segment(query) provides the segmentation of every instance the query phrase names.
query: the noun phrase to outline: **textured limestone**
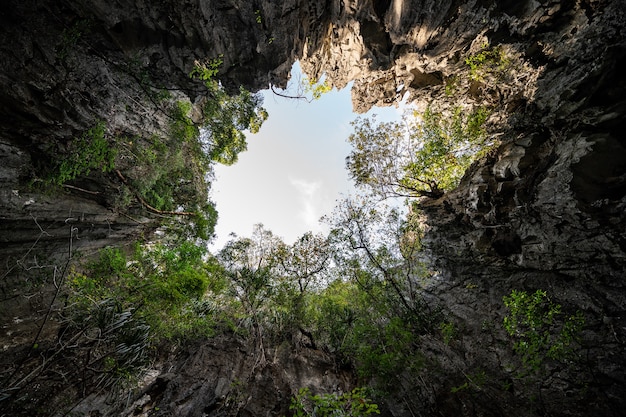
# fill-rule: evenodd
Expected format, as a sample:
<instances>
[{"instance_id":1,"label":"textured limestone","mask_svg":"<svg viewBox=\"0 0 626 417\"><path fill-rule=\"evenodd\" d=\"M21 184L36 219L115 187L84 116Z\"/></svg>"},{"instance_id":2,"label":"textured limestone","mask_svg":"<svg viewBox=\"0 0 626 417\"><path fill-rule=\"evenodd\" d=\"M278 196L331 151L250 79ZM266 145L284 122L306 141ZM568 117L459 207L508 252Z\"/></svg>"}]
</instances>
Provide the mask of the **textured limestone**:
<instances>
[{"instance_id":1,"label":"textured limestone","mask_svg":"<svg viewBox=\"0 0 626 417\"><path fill-rule=\"evenodd\" d=\"M98 1L13 1L0 12L0 214L2 221L2 301L5 351L27 346L53 294L51 282L43 291L24 273L45 265L43 259L30 250L34 246L65 257L70 239L85 250L123 242L144 228L146 219L116 214L106 197L115 192L115 180L104 175L83 179L82 187L101 194L95 195L74 190L47 196L25 187L38 161L50 148L63 149L75 134L103 119L112 133L160 132L165 124L144 91L152 85L170 88L194 102L196 93L188 75L196 61L222 56L221 81L230 88L242 84L252 89L285 84L291 63L300 57L304 71L316 78L324 74L336 88L353 81L353 108L360 113L375 105L390 105L405 95L423 105L433 100L447 106L481 104L497 109L489 121L493 133L504 145L471 167L459 188L437 200L425 200L420 203L428 229L424 242L435 274L425 289L429 301L442 307L461 335L448 345L433 335L422 339L427 366L419 380L405 380L383 406L384 413L398 416L623 415L626 359L626 168L625 119L626 23L620 1L473 1L467 2L422 0L356 1L139 1L132 4ZM120 415L156 413L175 415L228 415L241 409L244 415L283 415L293 390L308 381L325 388L350 388L349 377L331 368L319 352L290 353L276 348L268 366L255 373L255 348L234 340L221 340L165 355L140 392L129 395L131 405L109 404L104 396L93 395L77 404L76 411ZM532 383L516 377L510 341L500 326L505 311L501 298L513 289L533 290L546 289L568 312L583 311L586 320L579 361L568 366L549 363L541 380ZM471 79L465 59L487 44L500 46L510 61L505 71ZM233 384L240 380L249 381L249 397L239 398ZM483 373L487 377L467 390L451 391Z\"/></svg>"}]
</instances>

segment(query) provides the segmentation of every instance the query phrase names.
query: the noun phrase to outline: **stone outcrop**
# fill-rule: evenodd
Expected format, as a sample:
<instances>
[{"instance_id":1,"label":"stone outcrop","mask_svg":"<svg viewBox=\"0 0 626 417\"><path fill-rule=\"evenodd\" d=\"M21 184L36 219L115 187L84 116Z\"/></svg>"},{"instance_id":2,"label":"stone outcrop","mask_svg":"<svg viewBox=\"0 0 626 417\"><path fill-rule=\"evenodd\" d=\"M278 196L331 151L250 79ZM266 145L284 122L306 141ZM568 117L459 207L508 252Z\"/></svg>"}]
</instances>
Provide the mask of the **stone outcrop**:
<instances>
[{"instance_id":1,"label":"stone outcrop","mask_svg":"<svg viewBox=\"0 0 626 417\"><path fill-rule=\"evenodd\" d=\"M419 381L406 381L382 408L389 415L462 415L466 416L535 415L623 415L626 359L626 162L625 122L626 22L621 1L451 1L417 0L359 1L139 1L131 5L95 0L75 1L10 1L0 14L0 194L3 345L9 361L28 346L55 294L53 283L35 283L27 271L45 270L45 256L67 257L69 245L88 252L154 229L154 219L142 211L119 213L110 197L119 184L113 175L97 173L52 196L27 185L51 151L62 152L72 138L98 120L105 120L109 133L131 135L162 131L166 123L157 105L145 96L153 88L168 89L194 102L198 93L189 75L195 62L221 57L220 80L230 89L242 84L253 90L285 84L293 61L300 58L304 71L315 79L324 74L332 85L341 89L352 81L354 111L363 112L375 105L391 105L403 98L423 104L434 102L452 106L489 105L496 110L489 120L491 131L503 144L469 169L459 188L437 199L419 202L428 230L424 241L435 275L425 290L430 302L442 306L461 335L447 345L426 336L423 341L427 367ZM152 378L123 408L96 394L76 405L76 412L134 415L148 412L175 415L220 415L239 410L245 415L284 415L290 394L307 380L321 386L350 388L350 377L332 368L319 352L292 354L276 348L273 362L256 375L254 350L233 338L165 355ZM501 325L505 310L501 298L514 290L544 289L568 312L581 311L586 319L578 359L569 365L550 365L536 379L517 378L511 367L517 363ZM499 46L508 64L473 76L466 59L487 47ZM247 398L237 396L237 380L249 381Z\"/></svg>"},{"instance_id":2,"label":"stone outcrop","mask_svg":"<svg viewBox=\"0 0 626 417\"><path fill-rule=\"evenodd\" d=\"M421 392L414 380L401 391L401 396L411 391L418 399L397 414L422 409L426 416L440 413L444 415L621 415L623 379L618 370L624 368L625 344L625 271L626 145L622 135L625 108L623 75L625 46L621 6L607 2L552 3L410 2L393 1L377 8L366 3L344 2L345 8L335 10L328 43L303 59L303 68L313 74L325 73L332 84L341 87L354 79L353 100L355 112L367 111L371 106L392 104L408 94L408 101L466 106L484 104L495 106L492 131L504 144L469 170L458 189L437 200L426 200L419 204L429 228L424 241L437 272L427 291L434 301L445 307L464 336L446 348L434 341L424 341L437 371L426 372ZM501 329L504 311L502 298L513 290L546 289L568 312L583 311L586 321L579 362L568 368L548 367L535 387L506 369L513 362L505 348L511 342ZM469 75L467 59L487 45L499 45L509 58L507 70L490 78ZM449 394L462 386L469 392Z\"/></svg>"},{"instance_id":3,"label":"stone outcrop","mask_svg":"<svg viewBox=\"0 0 626 417\"><path fill-rule=\"evenodd\" d=\"M123 406L108 401L105 396L94 394L87 398L72 411L88 416L97 409L102 415L157 416L185 415L190 416L213 415L288 415L292 396L302 387L313 386L327 392L346 391L355 383L350 371L337 371L329 357L320 351L293 351L288 343L266 352L266 359L262 359L257 348L245 340L232 335L217 337L211 340L184 347L184 351L170 355L176 359L167 363L167 372L153 372L146 375L141 389L133 393L132 400Z\"/></svg>"},{"instance_id":4,"label":"stone outcrop","mask_svg":"<svg viewBox=\"0 0 626 417\"><path fill-rule=\"evenodd\" d=\"M39 270L50 275L56 262L65 262L76 250L87 256L108 245L124 245L139 236L149 236L161 220L136 205L120 211L120 199L124 198L119 177L114 173L94 172L52 192L41 189L41 167L55 163L54 159L68 152L74 139L99 121L105 121L107 135L117 139L139 137L145 138L166 133L168 120L155 93L161 91L195 102L199 83L188 76L196 63L218 58L222 60L220 80L232 90L244 85L253 90L286 83L292 61L301 53L307 32L316 33L326 23L324 2L265 2L255 5L247 1L187 2L137 2L123 5L104 1L25 1L10 1L0 11L0 85L0 201L3 309L2 327L9 328L14 317L30 317L31 306L21 307L24 295L30 296L31 287L24 292L25 271ZM42 306L51 299L55 291L48 279L42 289L39 281L31 290L43 296ZM30 332L30 328L24 332L13 329L7 346L18 346ZM118 157L118 165L129 164Z\"/></svg>"}]
</instances>

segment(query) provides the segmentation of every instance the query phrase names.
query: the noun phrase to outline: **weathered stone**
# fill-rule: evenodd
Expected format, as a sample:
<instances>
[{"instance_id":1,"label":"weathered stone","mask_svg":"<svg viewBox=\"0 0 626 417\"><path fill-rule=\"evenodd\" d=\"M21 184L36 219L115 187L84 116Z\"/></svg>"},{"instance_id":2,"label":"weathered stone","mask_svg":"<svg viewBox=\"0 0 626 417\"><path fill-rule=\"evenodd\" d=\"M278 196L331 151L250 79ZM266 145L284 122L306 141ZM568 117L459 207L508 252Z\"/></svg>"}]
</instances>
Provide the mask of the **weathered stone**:
<instances>
[{"instance_id":1,"label":"weathered stone","mask_svg":"<svg viewBox=\"0 0 626 417\"><path fill-rule=\"evenodd\" d=\"M167 126L156 104L145 99L146 88L167 88L195 103L195 82L188 77L196 62L221 57L220 80L231 90L242 84L252 90L285 85L292 63L300 58L304 70L312 79L324 75L338 89L353 81L354 111L363 112L375 105L393 105L403 97L423 105L435 101L445 106L489 105L496 110L489 120L492 133L504 144L472 166L457 189L436 200L419 202L428 228L424 241L435 275L424 290L427 300L442 307L461 334L448 345L432 335L422 339L426 366L419 380L404 379L382 408L389 415L520 416L543 415L623 415L626 354L626 168L625 120L626 22L621 1L540 2L530 1L298 1L138 1L131 5L108 1L9 1L0 14L0 199L2 278L3 369L13 369L13 358L22 357L56 293L49 273L43 284L33 282L24 272L47 269L43 255L67 260L70 246L89 253L107 245L119 245L155 224L151 218L118 213L111 207L117 179L105 174L93 174L65 192L49 195L27 186L40 162L98 120L106 120L108 132L129 135L162 131ZM97 393L79 402L73 411L109 415L285 415L290 397L299 386L313 385L329 391L352 388L349 374L335 370L320 351L291 352L279 347L268 349L265 365L257 367L258 351L233 337L221 339L165 354L139 393L131 393L129 405L110 404ZM578 361L567 366L548 362L540 379L518 378L510 339L500 325L505 312L502 298L513 290L545 289L569 313L580 310L586 318ZM484 49L486 44L501 48L508 60L501 68L472 75L465 60ZM40 387L33 404L63 407L62 396L76 388L69 383ZM43 333L51 342L57 329L53 323ZM245 380L248 393L239 393L233 383Z\"/></svg>"}]
</instances>

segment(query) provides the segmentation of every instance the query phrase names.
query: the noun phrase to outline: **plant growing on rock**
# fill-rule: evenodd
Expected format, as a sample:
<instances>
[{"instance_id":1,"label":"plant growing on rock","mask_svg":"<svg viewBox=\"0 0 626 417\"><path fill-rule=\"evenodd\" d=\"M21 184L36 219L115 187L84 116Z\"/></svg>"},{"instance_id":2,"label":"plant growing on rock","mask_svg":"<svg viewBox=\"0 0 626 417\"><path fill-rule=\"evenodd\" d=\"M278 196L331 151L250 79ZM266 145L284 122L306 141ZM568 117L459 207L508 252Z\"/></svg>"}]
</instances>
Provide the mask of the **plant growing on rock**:
<instances>
[{"instance_id":1,"label":"plant growing on rock","mask_svg":"<svg viewBox=\"0 0 626 417\"><path fill-rule=\"evenodd\" d=\"M371 399L367 398L367 390L364 388L356 388L347 393L341 394L323 394L313 395L308 388L301 388L296 396L293 397L290 407L296 417L318 416L323 417L337 416L356 417L367 416L373 414L381 414L377 404L373 403Z\"/></svg>"},{"instance_id":2,"label":"plant growing on rock","mask_svg":"<svg viewBox=\"0 0 626 417\"><path fill-rule=\"evenodd\" d=\"M206 316L207 326L187 312L198 309L197 301L201 300L208 289L219 276L212 273L213 268L210 262L203 262L204 249L188 242L174 247L157 245L150 248L138 246L130 256L118 249L103 249L98 259L87 264L84 272L73 272L69 279L71 314L74 318L90 314L90 306L102 303L115 302L122 311L131 311L135 320L140 320L149 326L151 339L183 339L210 331L211 320Z\"/></svg>"},{"instance_id":3,"label":"plant growing on rock","mask_svg":"<svg viewBox=\"0 0 626 417\"><path fill-rule=\"evenodd\" d=\"M118 177L129 191L148 212L165 217L163 223L171 234L181 240L190 239L208 240L212 237L218 214L208 195L214 163L232 164L237 161L238 154L246 149L247 145L244 131L256 133L267 117L267 112L261 106L261 97L242 88L234 95L229 94L216 79L222 61L221 57L204 62L197 62L188 76L199 81L202 97L197 105L193 105L186 96L166 94L157 103L167 118L168 124L163 133L146 138L136 137L132 139L124 138L120 141L136 164L116 171ZM152 90L149 82L140 81L147 94Z\"/></svg>"},{"instance_id":4,"label":"plant growing on rock","mask_svg":"<svg viewBox=\"0 0 626 417\"><path fill-rule=\"evenodd\" d=\"M491 46L488 44L484 44L482 50L465 58L465 63L469 66L470 72L469 76L471 80L478 81L484 81L487 76L491 75L497 78L501 77L511 65L511 61L501 46Z\"/></svg>"},{"instance_id":5,"label":"plant growing on rock","mask_svg":"<svg viewBox=\"0 0 626 417\"><path fill-rule=\"evenodd\" d=\"M82 19L75 22L72 26L65 28L61 34L61 39L55 50L59 59L63 61L67 58L70 53L84 36L91 31L93 23L91 20Z\"/></svg>"},{"instance_id":6,"label":"plant growing on rock","mask_svg":"<svg viewBox=\"0 0 626 417\"><path fill-rule=\"evenodd\" d=\"M229 95L221 85L214 77L218 74L218 69L221 64L221 58L204 64L197 62L190 76L203 82L206 89L206 98L202 107L202 120L198 123L198 127L207 133L201 137L202 148L210 160L229 165L236 162L239 153L247 149L244 131L247 130L256 134L268 116L267 112L262 106L262 97L258 94L253 94L241 87L237 95Z\"/></svg>"},{"instance_id":7,"label":"plant growing on rock","mask_svg":"<svg viewBox=\"0 0 626 417\"><path fill-rule=\"evenodd\" d=\"M86 176L90 174L92 170L100 170L105 173L113 170L117 150L111 146L105 137L105 126L104 122L100 121L73 141L69 146L68 152L60 157L55 167L46 180L46 184L62 185L81 176Z\"/></svg>"},{"instance_id":8,"label":"plant growing on rock","mask_svg":"<svg viewBox=\"0 0 626 417\"><path fill-rule=\"evenodd\" d=\"M510 295L503 297L504 304L510 311L509 315L505 316L503 322L504 329L515 341L513 347L514 351L521 357L522 363L527 372L535 372L539 370L545 359L564 361L572 358L574 354L573 344L579 340L581 331L585 322L582 312L578 310L575 314L567 316L563 313L561 305L552 302L545 291L538 290L531 294L525 291L513 290Z\"/></svg>"}]
</instances>

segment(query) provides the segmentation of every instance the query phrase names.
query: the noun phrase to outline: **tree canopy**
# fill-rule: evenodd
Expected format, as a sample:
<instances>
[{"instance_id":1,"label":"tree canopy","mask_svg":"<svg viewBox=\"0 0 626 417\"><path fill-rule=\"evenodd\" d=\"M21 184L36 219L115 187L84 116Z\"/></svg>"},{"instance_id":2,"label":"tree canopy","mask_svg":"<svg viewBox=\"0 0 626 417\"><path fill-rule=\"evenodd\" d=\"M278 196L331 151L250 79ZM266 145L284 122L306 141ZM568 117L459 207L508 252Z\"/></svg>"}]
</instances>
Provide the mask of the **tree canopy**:
<instances>
[{"instance_id":1,"label":"tree canopy","mask_svg":"<svg viewBox=\"0 0 626 417\"><path fill-rule=\"evenodd\" d=\"M484 124L489 114L487 110L481 107L469 111L458 107L450 111L440 111L429 106L423 113L413 112L404 116L401 122L376 123L375 119L360 118L353 122L355 131L348 139L354 148L346 160L347 169L357 185L367 189L373 194L383 199L394 197L417 197L426 196L435 198L441 196L443 192L456 186L470 163L482 153L489 145Z\"/></svg>"}]
</instances>

